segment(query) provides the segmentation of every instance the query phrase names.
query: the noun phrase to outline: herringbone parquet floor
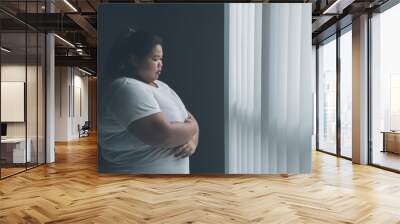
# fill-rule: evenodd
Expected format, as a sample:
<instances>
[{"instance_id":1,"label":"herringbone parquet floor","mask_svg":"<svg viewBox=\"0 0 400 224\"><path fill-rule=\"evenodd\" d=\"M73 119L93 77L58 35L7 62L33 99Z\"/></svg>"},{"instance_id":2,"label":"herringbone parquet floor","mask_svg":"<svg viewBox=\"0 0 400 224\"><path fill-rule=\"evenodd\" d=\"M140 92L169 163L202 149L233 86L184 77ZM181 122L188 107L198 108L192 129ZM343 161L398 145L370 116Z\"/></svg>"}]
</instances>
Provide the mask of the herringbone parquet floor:
<instances>
[{"instance_id":1,"label":"herringbone parquet floor","mask_svg":"<svg viewBox=\"0 0 400 224\"><path fill-rule=\"evenodd\" d=\"M275 175L251 176L247 175L229 176L142 176L98 174L96 170L96 139L92 137L65 144L56 144L56 163L40 167L7 179L0 181L0 223L372 223L400 223L400 175L368 166L352 165L350 161L336 158L316 151L313 155L313 173L309 175L295 175L287 177Z\"/></svg>"}]
</instances>

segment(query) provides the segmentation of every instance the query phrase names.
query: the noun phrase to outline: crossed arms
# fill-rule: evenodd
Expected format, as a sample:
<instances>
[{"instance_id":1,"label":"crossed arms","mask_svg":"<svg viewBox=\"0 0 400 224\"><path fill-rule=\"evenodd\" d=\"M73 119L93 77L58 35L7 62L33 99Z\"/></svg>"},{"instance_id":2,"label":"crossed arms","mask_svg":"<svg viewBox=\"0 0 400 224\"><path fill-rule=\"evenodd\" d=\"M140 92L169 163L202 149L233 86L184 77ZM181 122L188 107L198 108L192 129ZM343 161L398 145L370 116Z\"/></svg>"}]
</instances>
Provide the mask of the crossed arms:
<instances>
[{"instance_id":1,"label":"crossed arms","mask_svg":"<svg viewBox=\"0 0 400 224\"><path fill-rule=\"evenodd\" d=\"M133 122L128 126L128 131L136 136L145 143L151 145L162 145L168 148L175 150L175 156L180 157L186 157L193 154L198 144L199 132L199 127L197 122L193 115L188 112L188 118L183 122L170 122L165 118L164 114L161 112L140 119Z\"/></svg>"}]
</instances>

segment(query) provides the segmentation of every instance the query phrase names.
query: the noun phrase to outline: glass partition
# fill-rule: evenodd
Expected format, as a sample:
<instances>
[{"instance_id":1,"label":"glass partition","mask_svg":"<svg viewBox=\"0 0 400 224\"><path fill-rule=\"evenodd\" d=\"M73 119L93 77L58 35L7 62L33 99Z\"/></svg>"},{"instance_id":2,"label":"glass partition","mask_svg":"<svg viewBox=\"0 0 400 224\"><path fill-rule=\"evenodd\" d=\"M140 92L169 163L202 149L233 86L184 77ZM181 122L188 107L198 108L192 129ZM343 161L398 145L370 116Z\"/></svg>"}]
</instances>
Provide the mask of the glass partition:
<instances>
[{"instance_id":1,"label":"glass partition","mask_svg":"<svg viewBox=\"0 0 400 224\"><path fill-rule=\"evenodd\" d=\"M21 32L17 33L2 33L1 36L1 84L1 121L4 128L2 135L1 146L1 175L4 177L26 170L26 162L30 162L31 151L29 151L29 142L27 146L26 137L27 130L26 119L26 76L27 72L26 59L26 32Z\"/></svg>"},{"instance_id":2,"label":"glass partition","mask_svg":"<svg viewBox=\"0 0 400 224\"><path fill-rule=\"evenodd\" d=\"M38 153L37 154L38 146L37 136L38 128L38 106L38 101L37 103L38 93L37 83L38 77L38 65L37 67L38 59L38 47L37 49L38 41L38 36L36 32L28 32L27 35L27 97L26 101L27 107L26 106L27 114L27 139L28 145L27 149L31 151L30 156L31 157L27 164L28 168L32 167L37 165Z\"/></svg>"},{"instance_id":3,"label":"glass partition","mask_svg":"<svg viewBox=\"0 0 400 224\"><path fill-rule=\"evenodd\" d=\"M336 40L335 36L325 43L321 44L318 49L318 112L318 149L327 152L336 154L336 84Z\"/></svg>"},{"instance_id":4,"label":"glass partition","mask_svg":"<svg viewBox=\"0 0 400 224\"><path fill-rule=\"evenodd\" d=\"M0 79L1 83L1 104L0 108L1 112L1 125L2 137L0 147L0 179L26 170L35 167L39 164L45 163L45 70L44 68L46 55L45 48L45 35L34 28L10 16L0 12L0 35L1 55L0 59L1 73ZM39 13L43 12L43 6L45 1L19 1L17 9L14 2L4 2L0 3L0 7L14 8L16 13L20 15L25 12L34 13Z\"/></svg>"}]
</instances>

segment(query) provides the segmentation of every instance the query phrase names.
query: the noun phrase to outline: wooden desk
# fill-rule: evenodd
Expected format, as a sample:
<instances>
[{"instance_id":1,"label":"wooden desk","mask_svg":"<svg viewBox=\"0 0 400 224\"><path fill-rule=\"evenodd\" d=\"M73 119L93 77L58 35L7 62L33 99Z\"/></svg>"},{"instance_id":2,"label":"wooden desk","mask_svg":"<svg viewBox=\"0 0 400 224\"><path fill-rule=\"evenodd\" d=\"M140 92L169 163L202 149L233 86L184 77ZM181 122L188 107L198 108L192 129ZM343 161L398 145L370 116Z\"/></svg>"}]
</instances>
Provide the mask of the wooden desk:
<instances>
[{"instance_id":1,"label":"wooden desk","mask_svg":"<svg viewBox=\"0 0 400 224\"><path fill-rule=\"evenodd\" d=\"M393 132L391 131L388 131L384 132L380 132L383 133L383 152L390 152L398 154L400 154L400 131Z\"/></svg>"},{"instance_id":2,"label":"wooden desk","mask_svg":"<svg viewBox=\"0 0 400 224\"><path fill-rule=\"evenodd\" d=\"M31 140L30 138L26 139L28 144L25 144L25 138L7 138L5 139L1 139L1 159L5 160L5 163L20 163L31 162ZM25 145L27 145L26 150L25 152Z\"/></svg>"}]
</instances>

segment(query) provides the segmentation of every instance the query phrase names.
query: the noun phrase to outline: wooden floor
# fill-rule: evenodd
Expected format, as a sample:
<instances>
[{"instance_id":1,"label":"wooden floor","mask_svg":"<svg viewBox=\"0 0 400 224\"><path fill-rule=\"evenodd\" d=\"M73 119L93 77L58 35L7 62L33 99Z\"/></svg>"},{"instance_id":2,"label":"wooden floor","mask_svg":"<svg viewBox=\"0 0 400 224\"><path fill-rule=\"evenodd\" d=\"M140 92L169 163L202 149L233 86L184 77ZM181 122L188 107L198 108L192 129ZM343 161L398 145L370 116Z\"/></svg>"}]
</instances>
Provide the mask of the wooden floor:
<instances>
[{"instance_id":1,"label":"wooden floor","mask_svg":"<svg viewBox=\"0 0 400 224\"><path fill-rule=\"evenodd\" d=\"M352 165L350 161L336 158L316 151L313 155L313 173L308 175L296 175L287 177L270 175L258 176L241 175L237 176L142 176L97 174L96 169L96 140L92 138L85 138L80 141L56 145L56 164L42 166L0 181L0 223L174 223L374 223L400 223L400 175L369 166Z\"/></svg>"},{"instance_id":2,"label":"wooden floor","mask_svg":"<svg viewBox=\"0 0 400 224\"><path fill-rule=\"evenodd\" d=\"M25 166L24 168L19 168L19 167L17 168L0 168L1 170L1 176L2 178L18 173L26 170Z\"/></svg>"},{"instance_id":3,"label":"wooden floor","mask_svg":"<svg viewBox=\"0 0 400 224\"><path fill-rule=\"evenodd\" d=\"M27 167L25 167L25 164L19 164L18 167L12 167L0 168L1 170L0 169L1 174L1 178L3 178L19 173L27 170L28 169L32 169L38 166L36 165L38 164L29 164L28 162Z\"/></svg>"},{"instance_id":4,"label":"wooden floor","mask_svg":"<svg viewBox=\"0 0 400 224\"><path fill-rule=\"evenodd\" d=\"M400 154L398 154L390 152L382 152L378 150L375 150L373 156L373 163L379 165L397 170L400 170Z\"/></svg>"}]
</instances>

